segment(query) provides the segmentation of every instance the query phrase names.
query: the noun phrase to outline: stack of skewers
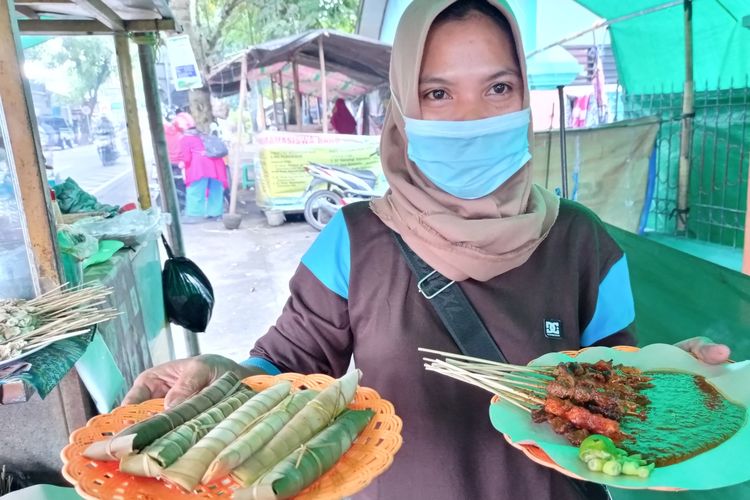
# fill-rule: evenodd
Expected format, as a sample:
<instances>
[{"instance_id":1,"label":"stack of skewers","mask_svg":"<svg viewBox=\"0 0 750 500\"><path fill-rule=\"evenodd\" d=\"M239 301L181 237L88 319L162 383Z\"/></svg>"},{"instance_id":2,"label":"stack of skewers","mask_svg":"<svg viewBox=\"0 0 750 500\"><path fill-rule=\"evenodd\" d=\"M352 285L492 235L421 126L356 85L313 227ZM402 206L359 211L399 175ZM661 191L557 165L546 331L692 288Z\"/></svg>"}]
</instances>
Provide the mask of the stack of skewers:
<instances>
[{"instance_id":1,"label":"stack of skewers","mask_svg":"<svg viewBox=\"0 0 750 500\"><path fill-rule=\"evenodd\" d=\"M533 421L537 423L548 422L555 432L566 437L570 443L577 446L591 434L605 435L617 443L631 438L621 430L621 420L626 417L645 419L647 406L651 402L640 392L651 386L650 379L637 369L602 361L595 363L581 363L575 362L561 363L556 366L519 366L426 349L420 351L439 355L447 359L424 358L426 369L482 388L502 398L509 403L531 414Z\"/></svg>"},{"instance_id":2,"label":"stack of skewers","mask_svg":"<svg viewBox=\"0 0 750 500\"><path fill-rule=\"evenodd\" d=\"M116 317L118 313L115 309L103 307L112 290L101 285L92 285L66 289L60 287L31 300L0 300L0 362L14 358L54 342L88 333L92 326Z\"/></svg>"}]
</instances>

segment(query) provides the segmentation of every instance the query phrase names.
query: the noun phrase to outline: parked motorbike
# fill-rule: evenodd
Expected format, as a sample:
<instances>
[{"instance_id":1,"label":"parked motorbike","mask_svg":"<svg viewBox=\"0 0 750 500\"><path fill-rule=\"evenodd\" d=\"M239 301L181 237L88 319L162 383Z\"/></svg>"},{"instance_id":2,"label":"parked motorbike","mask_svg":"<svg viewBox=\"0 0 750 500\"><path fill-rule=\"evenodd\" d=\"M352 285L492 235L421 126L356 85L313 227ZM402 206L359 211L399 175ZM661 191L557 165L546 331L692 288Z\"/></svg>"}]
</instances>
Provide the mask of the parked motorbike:
<instances>
[{"instance_id":1,"label":"parked motorbike","mask_svg":"<svg viewBox=\"0 0 750 500\"><path fill-rule=\"evenodd\" d=\"M321 230L343 206L358 201L369 200L380 195L375 190L377 179L376 175L368 170L357 170L334 165L330 165L312 162L304 169L313 177L304 194L307 199L305 204L304 213L305 220L315 229ZM325 185L325 189L320 189L321 185Z\"/></svg>"},{"instance_id":2,"label":"parked motorbike","mask_svg":"<svg viewBox=\"0 0 750 500\"><path fill-rule=\"evenodd\" d=\"M98 155L103 166L113 165L120 156L116 147L115 138L114 134L110 133L101 133L97 132L94 137L94 142L97 148Z\"/></svg>"}]
</instances>

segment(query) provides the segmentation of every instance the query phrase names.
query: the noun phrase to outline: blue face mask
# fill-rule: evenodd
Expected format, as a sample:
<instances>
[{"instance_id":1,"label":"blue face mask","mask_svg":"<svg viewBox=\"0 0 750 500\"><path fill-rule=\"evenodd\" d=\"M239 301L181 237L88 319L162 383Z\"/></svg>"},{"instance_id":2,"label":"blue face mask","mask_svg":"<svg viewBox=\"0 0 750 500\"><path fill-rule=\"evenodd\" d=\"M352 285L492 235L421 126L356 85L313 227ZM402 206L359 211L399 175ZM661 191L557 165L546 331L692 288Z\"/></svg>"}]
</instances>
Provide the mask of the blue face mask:
<instances>
[{"instance_id":1,"label":"blue face mask","mask_svg":"<svg viewBox=\"0 0 750 500\"><path fill-rule=\"evenodd\" d=\"M517 112L479 120L452 121L421 120L404 117L408 146L408 155L430 181L443 191L462 199L477 199L488 195L497 189L524 166L531 158L528 139L528 132L530 121L530 109L525 109Z\"/></svg>"}]
</instances>

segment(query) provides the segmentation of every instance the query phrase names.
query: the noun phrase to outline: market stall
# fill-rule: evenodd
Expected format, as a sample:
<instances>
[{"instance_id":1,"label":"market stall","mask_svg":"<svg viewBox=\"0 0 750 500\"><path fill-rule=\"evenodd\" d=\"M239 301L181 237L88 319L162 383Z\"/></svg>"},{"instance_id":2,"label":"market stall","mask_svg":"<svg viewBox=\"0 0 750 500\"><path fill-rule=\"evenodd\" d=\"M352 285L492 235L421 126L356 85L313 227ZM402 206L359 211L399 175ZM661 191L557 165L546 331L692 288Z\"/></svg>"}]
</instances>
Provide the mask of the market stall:
<instances>
[{"instance_id":1,"label":"market stall","mask_svg":"<svg viewBox=\"0 0 750 500\"><path fill-rule=\"evenodd\" d=\"M303 172L305 164L310 161L325 162L356 170L364 169L381 178L377 192L384 192L377 148L377 123L373 123L369 95L388 88L388 74L390 59L390 46L364 37L328 30L313 30L256 45L214 67L209 78L212 93L219 98L240 93L239 109L256 108L258 113L256 134L252 145L246 144L239 129L231 157L238 169L234 178L240 183L240 165L254 171L259 205L267 214L269 223L274 223L274 214L301 213L312 190L298 189L298 179L290 182L290 176ZM335 129L336 106L346 106L342 101L357 102L358 127L344 131ZM284 165L273 159L279 147L291 146L293 159ZM321 156L308 146L327 143L329 151ZM265 82L270 84L270 114L266 114ZM247 102L247 89L252 84L255 99ZM362 137L352 137L358 131ZM236 199L236 186L232 198Z\"/></svg>"},{"instance_id":2,"label":"market stall","mask_svg":"<svg viewBox=\"0 0 750 500\"><path fill-rule=\"evenodd\" d=\"M87 326L82 333L45 345L15 362L10 355L0 360L0 416L4 424L0 462L10 470L25 473L32 482L60 483L60 458L52 451L62 448L73 430L84 425L96 412L107 412L117 405L136 376L146 368L173 357L170 331L162 301L161 262L157 239L167 218L152 208L136 106L129 40L137 41L147 97L155 88L153 64L154 32L175 29L167 3L157 0L132 6L129 2L28 2L21 0L0 4L0 300L14 299L19 304L34 304L38 297L56 297L61 289L106 290L106 294L87 306L89 312L100 310L113 312ZM28 82L23 76L22 35L83 35L112 33L115 37L138 201L129 211L92 204L79 210L60 210L64 200L59 189L56 196L48 184ZM164 147L156 137L161 182L165 186L173 185ZM182 254L179 219L176 213L166 231L175 250ZM160 106L149 106L149 124L161 131ZM162 191L169 210L175 210L174 192ZM73 311L61 323L75 323L81 315ZM83 212L64 216L62 211Z\"/></svg>"}]
</instances>

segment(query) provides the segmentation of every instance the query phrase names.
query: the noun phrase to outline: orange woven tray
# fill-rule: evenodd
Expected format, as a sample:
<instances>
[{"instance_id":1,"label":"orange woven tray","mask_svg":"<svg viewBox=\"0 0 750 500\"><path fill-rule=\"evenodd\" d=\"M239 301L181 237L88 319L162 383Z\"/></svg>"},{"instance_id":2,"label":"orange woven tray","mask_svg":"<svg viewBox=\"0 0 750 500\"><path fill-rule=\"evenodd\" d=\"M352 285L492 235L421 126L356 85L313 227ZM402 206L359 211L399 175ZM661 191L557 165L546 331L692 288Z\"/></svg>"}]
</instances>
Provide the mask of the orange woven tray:
<instances>
[{"instance_id":1,"label":"orange woven tray","mask_svg":"<svg viewBox=\"0 0 750 500\"><path fill-rule=\"evenodd\" d=\"M548 454L539 447L533 444L527 444L515 443L505 434L502 435L510 445L520 450L531 460L541 465L552 468L561 473L576 479L586 480L560 466L550 458ZM634 352L640 349L632 346L617 346L612 349L628 352ZM587 347L577 351L562 351L562 353L572 357L575 357L588 349ZM494 403L500 399L499 396L494 396L491 401Z\"/></svg>"},{"instance_id":2,"label":"orange woven tray","mask_svg":"<svg viewBox=\"0 0 750 500\"><path fill-rule=\"evenodd\" d=\"M160 500L190 498L230 498L232 492L240 486L228 477L198 488L192 493L186 493L177 487L156 479L138 477L120 472L118 462L107 462L91 460L81 455L89 444L112 435L128 426L163 410L163 400L159 399L115 409L112 413L92 418L86 426L73 432L68 445L60 453L64 464L62 473L82 497L89 499L128 500L156 499ZM394 456L402 444L401 432L402 424L391 403L383 399L372 389L359 387L350 409L371 409L376 413L372 420L337 464L296 498L305 500L342 498L360 491L391 465ZM243 381L254 390L262 390L281 380L290 380L297 389L303 387L320 390L331 384L334 379L325 375L282 374L277 376L256 376L247 378Z\"/></svg>"}]
</instances>

